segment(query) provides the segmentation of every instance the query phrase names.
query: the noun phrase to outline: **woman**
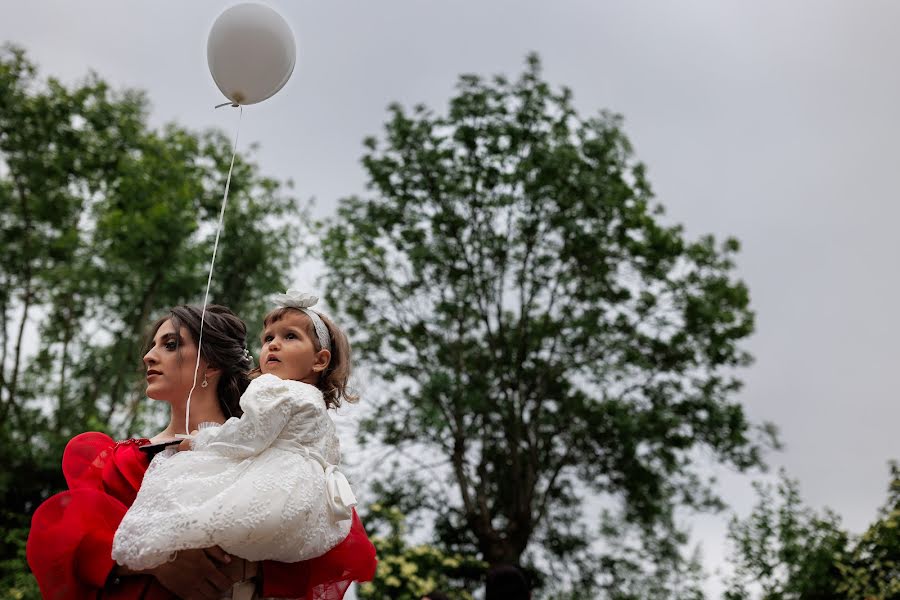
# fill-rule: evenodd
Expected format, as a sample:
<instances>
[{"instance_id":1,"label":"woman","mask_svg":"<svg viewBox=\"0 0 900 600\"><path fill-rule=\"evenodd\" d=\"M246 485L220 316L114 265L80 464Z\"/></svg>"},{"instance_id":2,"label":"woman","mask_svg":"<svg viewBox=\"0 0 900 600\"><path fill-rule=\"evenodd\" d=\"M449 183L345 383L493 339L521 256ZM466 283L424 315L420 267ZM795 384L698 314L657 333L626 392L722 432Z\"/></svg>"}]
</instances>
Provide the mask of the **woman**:
<instances>
[{"instance_id":1,"label":"woman","mask_svg":"<svg viewBox=\"0 0 900 600\"><path fill-rule=\"evenodd\" d=\"M352 580L367 581L374 575L374 550L354 512L351 533L343 542L323 556L291 565L267 561L258 565L228 555L218 547L178 552L171 561L145 572L132 572L115 564L110 557L113 536L118 525L136 495L150 458L140 447L174 439L175 434L184 432L186 397L193 384L201 315L200 307L180 306L154 324L144 359L147 371L147 396L170 404L170 424L155 437L117 442L97 432L81 434L69 442L63 457L63 470L70 489L50 498L35 511L27 547L28 561L45 598L62 599L90 598L168 600L174 597L208 600L220 598L234 583L254 576L264 597L293 598L341 598ZM227 417L240 415L239 398L249 382L247 373L251 365L246 348L246 326L227 307L207 306L196 386L191 396L190 431L204 422L224 422Z\"/></svg>"}]
</instances>

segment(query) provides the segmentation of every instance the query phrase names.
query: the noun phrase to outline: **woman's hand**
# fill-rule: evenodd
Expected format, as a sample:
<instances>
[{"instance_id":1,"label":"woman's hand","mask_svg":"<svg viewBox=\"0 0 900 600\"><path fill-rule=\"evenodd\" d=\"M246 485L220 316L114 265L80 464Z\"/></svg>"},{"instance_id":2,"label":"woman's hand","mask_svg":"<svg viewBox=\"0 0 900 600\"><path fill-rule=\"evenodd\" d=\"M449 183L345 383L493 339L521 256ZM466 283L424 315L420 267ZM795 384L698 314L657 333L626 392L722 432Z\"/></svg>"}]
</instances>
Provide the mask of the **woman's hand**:
<instances>
[{"instance_id":1,"label":"woman's hand","mask_svg":"<svg viewBox=\"0 0 900 600\"><path fill-rule=\"evenodd\" d=\"M231 588L233 584L241 579L242 572L228 567L232 561L231 557L217 546L205 549L195 549L179 551L174 559L146 572L156 578L160 584L180 598L187 600L218 600L223 592Z\"/></svg>"}]
</instances>

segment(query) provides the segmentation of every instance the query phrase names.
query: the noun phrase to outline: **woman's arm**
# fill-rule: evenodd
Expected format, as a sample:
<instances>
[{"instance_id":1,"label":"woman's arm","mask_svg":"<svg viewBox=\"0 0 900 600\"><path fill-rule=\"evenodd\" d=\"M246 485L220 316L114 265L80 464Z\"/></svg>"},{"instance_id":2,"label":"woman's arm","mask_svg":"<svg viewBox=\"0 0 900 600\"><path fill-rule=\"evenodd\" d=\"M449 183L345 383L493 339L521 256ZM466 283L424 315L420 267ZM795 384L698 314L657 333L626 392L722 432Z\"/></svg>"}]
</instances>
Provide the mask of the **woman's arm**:
<instances>
[{"instance_id":1,"label":"woman's arm","mask_svg":"<svg viewBox=\"0 0 900 600\"><path fill-rule=\"evenodd\" d=\"M145 575L151 575L164 587L180 598L191 600L218 600L224 591L243 578L244 566L239 559L234 560L218 546L205 549L187 550L178 552L173 560L148 570L136 571L122 565L115 565L111 578Z\"/></svg>"}]
</instances>

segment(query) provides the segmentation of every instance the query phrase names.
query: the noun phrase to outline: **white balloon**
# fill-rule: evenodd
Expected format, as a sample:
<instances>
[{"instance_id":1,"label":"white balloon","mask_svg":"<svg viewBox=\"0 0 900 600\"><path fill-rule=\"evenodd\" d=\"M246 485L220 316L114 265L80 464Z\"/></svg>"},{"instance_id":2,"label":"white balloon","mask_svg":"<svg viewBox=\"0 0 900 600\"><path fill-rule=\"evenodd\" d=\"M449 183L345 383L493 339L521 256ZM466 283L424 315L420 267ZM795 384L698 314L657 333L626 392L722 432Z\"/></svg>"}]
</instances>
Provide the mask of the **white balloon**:
<instances>
[{"instance_id":1,"label":"white balloon","mask_svg":"<svg viewBox=\"0 0 900 600\"><path fill-rule=\"evenodd\" d=\"M296 61L296 48L293 33L285 20L275 11L268 6L252 3L244 3L227 8L215 21L209 34L207 47L208 63L214 81L225 96L235 104L246 105L260 102L272 96L284 86L292 74Z\"/></svg>"}]
</instances>

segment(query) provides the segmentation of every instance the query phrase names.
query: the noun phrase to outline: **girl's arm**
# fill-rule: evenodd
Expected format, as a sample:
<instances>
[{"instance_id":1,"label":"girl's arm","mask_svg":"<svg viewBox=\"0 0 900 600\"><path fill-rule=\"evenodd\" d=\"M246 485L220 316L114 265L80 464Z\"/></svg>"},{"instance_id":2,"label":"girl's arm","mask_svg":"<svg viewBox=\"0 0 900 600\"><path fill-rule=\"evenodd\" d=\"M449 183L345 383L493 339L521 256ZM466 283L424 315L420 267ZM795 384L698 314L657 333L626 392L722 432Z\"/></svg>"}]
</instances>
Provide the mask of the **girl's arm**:
<instances>
[{"instance_id":1,"label":"girl's arm","mask_svg":"<svg viewBox=\"0 0 900 600\"><path fill-rule=\"evenodd\" d=\"M201 430L193 440L193 449L209 451L233 458L247 458L258 454L269 446L276 439L290 419L297 413L309 413L310 418L315 416L316 404L308 397L304 397L302 387L282 380L272 375L263 375L252 382L242 397L240 403L244 413L241 418L230 418L221 427L212 427Z\"/></svg>"}]
</instances>

